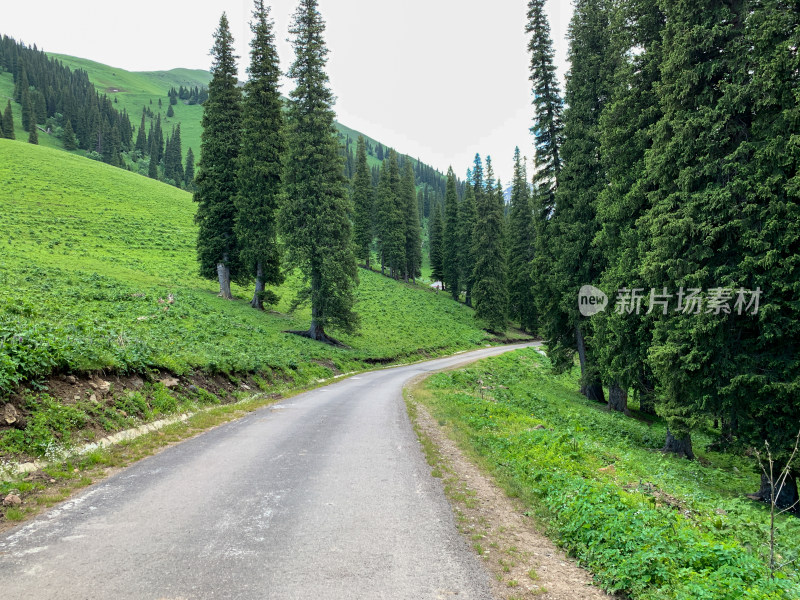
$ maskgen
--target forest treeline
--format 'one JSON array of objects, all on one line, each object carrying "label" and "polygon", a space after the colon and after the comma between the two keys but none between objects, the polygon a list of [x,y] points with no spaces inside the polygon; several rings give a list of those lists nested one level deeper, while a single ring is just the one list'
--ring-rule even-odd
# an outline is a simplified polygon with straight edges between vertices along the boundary
[{"label": "forest treeline", "polygon": [[[776,0],[682,3],[639,0],[578,0],[568,32],[570,67],[563,96],[553,63],[552,42],[543,0],[528,2],[530,77],[533,88],[535,157],[530,185],[525,181],[524,166],[518,160],[505,235],[507,315],[526,329],[541,334],[553,363],[559,371],[580,363],[583,394],[626,413],[628,393],[634,393],[642,412],[662,415],[669,427],[664,449],[693,459],[692,431],[715,425],[720,433],[715,449],[739,452],[770,446],[782,469],[795,445],[800,425],[800,194],[800,56],[800,14],[794,4]],[[610,298],[605,309],[591,317],[578,302],[582,287],[597,286]],[[796,468],[777,500],[785,508],[797,502]],[[763,476],[760,497],[770,499],[769,479]],[[473,186],[478,188],[480,172],[474,169]]]}]

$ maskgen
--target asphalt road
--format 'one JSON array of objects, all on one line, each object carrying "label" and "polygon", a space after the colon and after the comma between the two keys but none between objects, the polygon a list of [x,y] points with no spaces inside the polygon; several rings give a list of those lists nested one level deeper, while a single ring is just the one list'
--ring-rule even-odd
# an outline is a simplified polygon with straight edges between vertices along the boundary
[{"label": "asphalt road", "polygon": [[432,478],[407,415],[400,390],[413,376],[520,348],[512,346],[486,349],[418,364],[363,374],[280,402],[147,458],[24,525],[0,535],[0,597],[4,599],[281,599],[378,599],[491,599],[487,573],[458,531],[439,479]]}]

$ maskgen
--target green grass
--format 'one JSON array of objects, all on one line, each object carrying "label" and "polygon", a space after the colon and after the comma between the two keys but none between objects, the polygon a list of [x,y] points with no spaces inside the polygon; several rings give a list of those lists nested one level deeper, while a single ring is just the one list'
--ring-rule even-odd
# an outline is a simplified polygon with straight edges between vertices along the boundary
[{"label": "green grass", "polygon": [[[344,372],[364,367],[369,362],[395,360],[420,353],[435,355],[483,344],[487,334],[474,322],[472,310],[421,287],[398,283],[362,269],[356,305],[363,324],[358,336],[330,331],[351,348],[345,349],[325,346],[283,331],[307,328],[310,318],[307,306],[289,315],[289,306],[300,284],[293,276],[278,292],[281,300],[274,313],[260,313],[249,308],[250,290],[233,286],[237,301],[229,302],[215,297],[215,285],[196,276],[194,204],[189,193],[94,161],[17,141],[0,140],[0,203],[3,207],[0,217],[0,333],[7,341],[0,356],[0,388],[7,392],[20,379],[41,377],[54,370],[114,369],[122,371],[162,368],[181,374],[198,368],[211,372],[282,372],[297,380],[310,380],[332,374],[329,364]],[[173,293],[174,304],[161,302]]]},{"label": "green grass", "polygon": [[[430,406],[434,418],[451,426],[457,439],[493,472],[510,493],[520,496],[570,552],[593,571],[604,588],[640,599],[681,599],[800,598],[800,572],[797,564],[784,570],[775,582],[769,582],[765,559],[769,517],[765,507],[744,498],[744,494],[758,489],[759,477],[752,459],[703,450],[715,438],[712,431],[698,432],[694,437],[699,461],[692,462],[660,454],[666,429],[661,421],[650,423],[610,412],[578,395],[577,373],[553,376],[547,359],[531,348],[490,359],[466,369],[434,375],[424,383],[419,398]],[[800,521],[793,516],[779,519],[779,553],[784,561],[797,557],[800,546]]]}]

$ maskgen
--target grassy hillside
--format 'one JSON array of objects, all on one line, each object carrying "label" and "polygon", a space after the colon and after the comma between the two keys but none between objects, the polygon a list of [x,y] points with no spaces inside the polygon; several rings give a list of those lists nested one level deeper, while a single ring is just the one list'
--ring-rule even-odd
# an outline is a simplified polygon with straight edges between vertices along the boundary
[{"label": "grassy hillside", "polygon": [[[513,495],[518,495],[580,562],[592,570],[605,589],[621,593],[624,598],[655,600],[691,600],[792,599],[800,597],[800,563],[789,564],[770,582],[767,566],[770,515],[765,506],[743,497],[759,488],[759,475],[754,459],[713,452],[705,448],[719,436],[712,428],[694,436],[697,462],[660,454],[666,430],[663,421],[628,417],[607,410],[579,394],[578,371],[554,377],[549,360],[532,348],[489,359],[467,369],[434,375],[413,392],[413,399],[427,404],[433,416],[495,475]],[[777,551],[779,565],[800,558],[800,519],[785,515],[778,520]],[[502,559],[503,553],[491,553],[486,560]]]},{"label": "grassy hillside", "polygon": [[[347,372],[368,362],[390,360],[422,351],[430,354],[474,346],[485,341],[485,333],[475,325],[471,310],[429,290],[401,284],[362,270],[357,309],[364,323],[360,334],[352,337],[332,331],[352,349],[331,348],[282,331],[308,327],[308,308],[287,314],[298,283],[292,279],[278,291],[281,301],[274,313],[257,313],[247,305],[248,289],[233,290],[243,300],[227,302],[215,297],[214,284],[196,277],[194,205],[189,194],[163,184],[83,158],[17,141],[0,140],[0,203],[4,207],[0,217],[0,334],[7,343],[0,355],[0,389],[7,393],[22,378],[42,376],[54,369],[68,370],[165,368],[181,374],[196,369],[228,372],[307,369],[316,360]],[[160,302],[172,293],[174,304]]]}]

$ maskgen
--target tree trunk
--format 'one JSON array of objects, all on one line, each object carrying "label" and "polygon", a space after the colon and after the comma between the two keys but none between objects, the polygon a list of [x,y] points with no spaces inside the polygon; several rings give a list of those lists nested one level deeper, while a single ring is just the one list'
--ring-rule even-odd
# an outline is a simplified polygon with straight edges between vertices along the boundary
[{"label": "tree trunk", "polygon": [[585,394],[588,399],[601,403],[606,403],[604,391],[602,383],[599,379],[594,379],[585,385]]},{"label": "tree trunk", "polygon": [[471,291],[470,287],[466,289],[465,300],[465,305],[468,307],[472,307]]},{"label": "tree trunk", "polygon": [[329,341],[319,320],[320,315],[316,295],[320,287],[320,275],[312,264],[311,281],[311,291],[312,317],[311,324],[308,333],[308,337],[313,340],[326,342]]},{"label": "tree trunk", "polygon": [[666,453],[670,453],[691,460],[695,458],[692,447],[691,435],[689,434],[680,439],[674,437],[671,431],[667,428],[665,447],[661,450]]},{"label": "tree trunk", "polygon": [[222,262],[218,263],[217,268],[220,291],[219,296],[225,299],[229,300],[233,299],[230,286],[230,267],[226,264],[227,260],[227,255],[225,255]]},{"label": "tree trunk", "polygon": [[[797,477],[790,473],[783,487],[778,495],[779,482],[775,481],[776,505],[777,510],[784,510],[794,506],[793,513],[800,513],[800,505],[798,505],[798,490]],[[768,477],[762,473],[760,490],[752,498],[760,500],[768,504],[771,504],[771,499],[772,487]],[[779,471],[774,477],[779,477]]]},{"label": "tree trunk", "polygon": [[628,395],[627,390],[622,387],[619,382],[614,382],[609,388],[608,409],[623,413],[627,415],[629,414],[628,405]]},{"label": "tree trunk", "polygon": [[251,302],[251,306],[256,309],[263,310],[263,300],[262,296],[265,288],[264,284],[263,269],[263,264],[259,261],[257,265],[257,269],[255,287],[255,291],[253,299]]},{"label": "tree trunk", "polygon": [[637,392],[637,398],[639,402],[639,411],[644,414],[656,416],[655,405],[655,386],[646,374],[643,371],[639,376],[639,384]]},{"label": "tree trunk", "polygon": [[580,327],[576,325],[576,338],[581,374],[581,386],[580,393],[584,395],[589,399],[602,403],[606,403],[602,383],[598,376],[590,376],[588,372],[588,367],[586,347],[585,341]]},{"label": "tree trunk", "polygon": [[366,256],[365,266],[367,270],[371,270],[370,261],[370,252],[368,252]]},{"label": "tree trunk", "polygon": [[381,253],[381,274],[384,275],[385,275],[385,262],[384,255],[385,254]]}]

